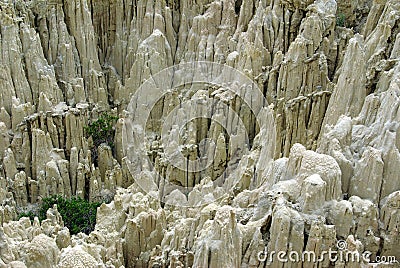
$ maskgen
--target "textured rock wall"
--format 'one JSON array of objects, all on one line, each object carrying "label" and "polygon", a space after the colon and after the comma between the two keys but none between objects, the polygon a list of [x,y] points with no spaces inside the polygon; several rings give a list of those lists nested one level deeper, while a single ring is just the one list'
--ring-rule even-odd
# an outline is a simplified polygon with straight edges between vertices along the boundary
[{"label": "textured rock wall", "polygon": [[[318,254],[330,248],[335,249],[337,239],[346,241],[349,250],[368,251],[374,256],[395,256],[399,261],[400,184],[398,167],[400,163],[400,31],[400,3],[396,0],[298,0],[187,0],[130,0],[126,1],[94,0],[11,1],[0,0],[0,267],[314,267],[360,267],[365,264],[322,261],[318,264],[287,262],[261,262],[258,252],[314,250]],[[254,81],[261,90],[265,100],[252,88],[245,89],[242,96],[234,96],[222,86],[191,84],[195,79],[187,69],[174,72],[187,86],[181,86],[160,97],[151,109],[151,120],[147,121],[145,143],[138,139],[142,132],[130,120],[142,116],[140,110],[158,96],[156,91],[139,91],[140,87],[148,78],[157,80],[157,73],[171,66],[194,61],[208,61],[232,67]],[[70,235],[55,207],[49,210],[45,221],[17,219],[18,213],[34,206],[43,198],[55,194],[100,200],[113,195],[113,201],[98,208],[96,229],[90,234]],[[115,127],[115,149],[103,144],[98,149],[98,160],[92,159],[91,148],[93,141],[86,137],[84,127],[105,111],[120,117]],[[180,148],[190,162],[210,155],[214,163],[202,172],[189,172],[176,167],[187,164],[167,157]],[[165,147],[160,138],[163,122],[169,122],[172,128]],[[186,100],[191,100],[197,105],[183,106]],[[189,120],[201,114],[207,118]],[[146,153],[148,160],[139,157],[140,153]],[[241,81],[229,76],[226,81]],[[180,134],[179,145],[174,138]]]}]

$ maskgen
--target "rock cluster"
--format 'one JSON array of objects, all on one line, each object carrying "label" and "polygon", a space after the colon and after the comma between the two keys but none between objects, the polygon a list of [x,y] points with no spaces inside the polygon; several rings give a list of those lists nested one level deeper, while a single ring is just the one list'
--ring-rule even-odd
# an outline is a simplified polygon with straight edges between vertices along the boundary
[{"label": "rock cluster", "polygon": [[[297,261],[281,262],[275,258],[262,260],[260,253],[313,251],[318,256],[324,251],[338,249],[337,241],[346,242],[346,251],[371,254],[372,259],[378,256],[393,256],[400,260],[400,184],[398,167],[400,162],[400,2],[396,0],[244,0],[138,0],[116,1],[58,0],[44,1],[0,0],[0,267],[300,267]],[[48,210],[46,220],[18,218],[19,213],[35,207],[45,198],[56,194],[66,197],[77,196],[93,201],[113,200],[98,207],[96,229],[89,234],[70,235],[56,206]],[[157,73],[170,67],[196,61],[204,61],[231,67],[256,84],[235,96],[226,86],[196,84],[196,76],[188,70],[174,69],[175,84],[157,80]],[[96,159],[92,156],[93,140],[86,135],[85,127],[104,112],[118,116],[113,146],[103,144],[98,147]],[[333,262],[323,258],[317,267],[362,267],[368,264],[340,259]],[[172,86],[164,96],[158,96],[157,90],[139,91],[146,80],[160,87]],[[131,122],[142,118],[141,111],[151,105],[150,118],[142,129]],[[202,163],[212,157],[212,163],[200,172],[187,172],[192,163]],[[170,128],[166,139],[160,138],[167,123]],[[302,260],[301,267],[314,267],[314,263]],[[223,78],[224,82],[241,81],[234,76]],[[172,158],[180,150],[185,158]],[[397,264],[381,263],[378,268]],[[219,71],[207,69],[215,75]]]}]

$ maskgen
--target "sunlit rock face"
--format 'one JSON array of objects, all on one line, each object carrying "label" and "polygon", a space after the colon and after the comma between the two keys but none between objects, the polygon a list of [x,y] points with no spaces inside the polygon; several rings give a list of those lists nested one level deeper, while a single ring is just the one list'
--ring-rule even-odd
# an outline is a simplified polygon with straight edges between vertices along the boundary
[{"label": "sunlit rock face", "polygon": [[[379,257],[387,257],[378,267],[395,267],[394,258],[400,261],[400,152],[400,2],[396,0],[136,0],[118,1],[58,0],[44,1],[0,0],[0,267],[315,267],[313,260],[301,258],[303,252],[316,254],[317,258],[328,250],[366,254],[372,261]],[[48,209],[46,221],[18,219],[19,213],[36,207],[45,198],[56,194],[66,197],[78,196],[92,201],[113,200],[98,207],[95,230],[89,234],[71,235],[56,207]],[[118,117],[112,144],[102,144],[93,152],[93,139],[86,134],[86,126],[105,112]],[[372,267],[365,258],[360,261],[343,258],[329,259],[327,255],[318,260],[317,267]],[[286,261],[277,258],[278,251],[284,253]]]}]

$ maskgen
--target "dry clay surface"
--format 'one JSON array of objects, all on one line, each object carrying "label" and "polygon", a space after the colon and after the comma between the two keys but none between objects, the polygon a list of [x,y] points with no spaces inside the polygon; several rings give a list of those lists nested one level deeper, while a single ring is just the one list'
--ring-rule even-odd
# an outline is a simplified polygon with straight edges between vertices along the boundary
[{"label": "dry clay surface", "polygon": [[[319,262],[266,260],[260,258],[260,252],[320,252],[338,248],[337,241],[345,242],[345,251],[370,252],[372,260],[377,256],[394,256],[400,261],[400,2],[395,0],[66,0],[0,0],[0,267],[364,267],[373,267],[371,264],[343,259],[330,260],[326,258]],[[56,207],[48,210],[46,221],[18,219],[19,211],[37,206],[41,199],[55,194],[82,197],[94,202],[112,196],[112,202],[99,206],[95,230],[89,234],[71,235]],[[218,74],[217,66],[228,66],[255,83],[241,94],[232,94],[227,85],[196,84],[190,70],[180,70],[174,78],[186,82],[179,86],[162,81],[156,87],[169,87],[168,91],[142,90],[143,82],[156,79],[159,72],[174,65],[199,61],[206,62],[204,72]],[[95,160],[91,151],[93,140],[85,134],[85,127],[105,111],[119,117],[115,127],[114,146],[100,144]],[[188,172],[189,161],[209,158],[213,162],[200,172]],[[135,123],[145,106],[152,106],[151,114],[141,129]],[[185,160],[174,161],[169,155],[184,150]],[[160,139],[165,121],[171,128],[164,140]],[[380,263],[374,267],[399,267],[396,263]],[[208,118],[192,120],[198,114]],[[181,105],[190,100],[192,105]]]}]

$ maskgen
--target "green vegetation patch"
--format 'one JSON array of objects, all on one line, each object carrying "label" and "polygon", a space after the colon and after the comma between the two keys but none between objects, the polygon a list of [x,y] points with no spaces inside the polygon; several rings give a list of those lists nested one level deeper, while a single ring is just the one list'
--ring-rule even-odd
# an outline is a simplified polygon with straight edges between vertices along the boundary
[{"label": "green vegetation patch", "polygon": [[99,116],[99,118],[92,122],[87,126],[86,125],[85,130],[87,137],[92,137],[94,146],[97,147],[103,143],[107,144],[112,148],[114,145],[114,132],[115,134],[114,126],[119,117],[111,115],[108,113],[104,113]]},{"label": "green vegetation patch", "polygon": [[345,27],[346,23],[346,19],[345,14],[341,13],[338,13],[337,17],[336,18],[336,25],[340,27]]},{"label": "green vegetation patch", "polygon": [[87,138],[92,137],[93,142],[93,146],[91,149],[91,153],[93,162],[97,165],[98,153],[98,148],[101,144],[105,143],[105,144],[109,145],[114,155],[114,140],[115,130],[114,126],[119,117],[111,115],[107,112],[100,115],[99,118],[92,122],[84,128]]},{"label": "green vegetation patch", "polygon": [[71,234],[76,234],[82,232],[88,234],[93,231],[96,223],[97,208],[103,203],[99,202],[90,202],[79,197],[73,197],[69,199],[66,199],[59,195],[55,195],[47,198],[44,198],[39,208],[39,212],[36,214],[32,211],[24,212],[19,214],[18,218],[25,217],[29,217],[32,221],[36,215],[41,221],[46,219],[46,214],[48,209],[53,207],[54,204],[57,204],[58,211],[62,217],[64,224],[69,230]]}]

